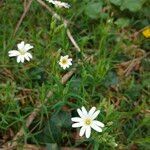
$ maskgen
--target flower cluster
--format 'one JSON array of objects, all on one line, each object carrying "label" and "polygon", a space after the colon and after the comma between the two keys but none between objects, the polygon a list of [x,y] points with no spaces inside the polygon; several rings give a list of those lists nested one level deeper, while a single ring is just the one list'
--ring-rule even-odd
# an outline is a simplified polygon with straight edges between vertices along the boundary
[{"label": "flower cluster", "polygon": [[[77,111],[80,117],[74,117],[70,119],[74,122],[72,125],[73,128],[76,128],[81,127],[79,135],[82,136],[85,134],[86,138],[89,138],[91,134],[91,129],[93,129],[98,132],[102,132],[102,128],[104,127],[104,124],[101,122],[94,119],[99,115],[100,111],[98,109],[96,112],[96,107],[92,107],[88,113],[84,106],[80,109],[77,109]],[[8,53],[9,57],[17,57],[17,62],[20,63],[20,62],[23,63],[25,62],[25,60],[29,61],[33,58],[31,53],[28,51],[34,48],[33,46],[23,41],[22,42],[17,44],[17,50],[10,50]],[[67,55],[65,56],[61,56],[59,62],[58,62],[59,64],[64,70],[68,68],[72,65],[72,58],[68,58],[70,57]],[[57,7],[63,7],[68,8],[71,6],[67,3],[56,0],[46,0],[49,2],[53,4]]]},{"label": "flower cluster", "polygon": [[[100,112],[98,109],[97,112],[95,107],[92,107],[88,113],[84,106],[80,109],[77,109],[77,111],[80,117],[74,117],[70,119],[74,122],[76,122],[71,126],[74,127],[72,128],[81,127],[80,134],[78,135],[83,136],[85,133],[86,138],[89,138],[91,134],[91,128],[92,128],[98,132],[102,132],[102,127],[103,129],[104,125],[102,122],[95,120],[94,120],[98,115]],[[25,43],[23,40],[21,43],[17,44],[18,50],[10,50],[8,53],[10,58],[11,57],[17,57],[17,62],[20,63],[24,63],[25,60],[30,61],[32,59],[32,55],[28,51],[33,48],[33,46],[29,44],[25,44]],[[64,70],[72,65],[72,58],[68,58],[70,57],[67,55],[65,56],[61,56],[60,59],[59,64]]]},{"label": "flower cluster", "polygon": [[[23,40],[21,43],[17,44],[18,50],[10,50],[8,53],[10,58],[11,57],[17,57],[17,62],[20,63],[20,62],[23,63],[25,62],[25,60],[29,61],[33,58],[32,57],[31,53],[27,52],[34,47],[33,46],[29,44],[25,44],[25,43]],[[70,57],[67,55],[65,56],[61,56],[60,58],[59,65],[65,70],[67,68],[69,68],[72,64],[72,58],[68,58]]]}]

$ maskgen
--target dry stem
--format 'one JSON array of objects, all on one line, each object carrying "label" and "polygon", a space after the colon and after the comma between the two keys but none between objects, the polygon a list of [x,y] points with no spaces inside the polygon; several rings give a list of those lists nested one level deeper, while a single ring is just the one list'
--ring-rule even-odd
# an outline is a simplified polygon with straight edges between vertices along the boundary
[{"label": "dry stem", "polygon": [[29,0],[28,4],[27,5],[25,1],[24,6],[24,11],[17,24],[14,32],[13,36],[15,36],[21,24],[27,13],[28,12],[33,0]]}]

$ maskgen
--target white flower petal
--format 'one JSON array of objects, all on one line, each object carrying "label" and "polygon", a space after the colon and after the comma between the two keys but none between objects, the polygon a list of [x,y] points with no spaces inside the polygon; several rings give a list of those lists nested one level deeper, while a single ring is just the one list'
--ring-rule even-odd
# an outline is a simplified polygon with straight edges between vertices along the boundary
[{"label": "white flower petal", "polygon": [[68,67],[64,65],[65,66],[61,65],[61,66],[64,70]]},{"label": "white flower petal", "polygon": [[72,127],[75,128],[83,126],[83,123],[79,122],[80,123],[76,123],[72,124]]},{"label": "white flower petal", "polygon": [[70,8],[69,7],[71,6],[67,3],[63,2],[62,1],[60,7]]},{"label": "white flower petal", "polygon": [[72,62],[68,61],[68,66],[71,66],[72,64]]},{"label": "white flower petal", "polygon": [[81,107],[83,108],[81,108],[84,115],[85,116],[87,116],[87,112],[84,106]]},{"label": "white flower petal", "polygon": [[71,66],[72,64],[72,62],[70,61],[68,61],[68,65]]},{"label": "white flower petal", "polygon": [[93,124],[98,125],[96,126],[104,127],[105,126],[102,122],[95,120],[93,120]]},{"label": "white flower petal", "polygon": [[28,55],[29,54],[25,54],[24,57],[27,61],[30,61],[30,59]]},{"label": "white flower petal", "polygon": [[46,0],[49,2],[53,4],[57,7],[63,8],[61,7],[69,8],[71,6],[67,3],[56,0],[55,1],[53,0]]},{"label": "white flower petal", "polygon": [[92,128],[96,131],[98,132],[102,132],[102,129],[98,126],[96,124],[92,124],[91,127]]},{"label": "white flower petal", "polygon": [[26,51],[27,51],[33,48],[33,46],[29,44],[25,44],[24,49]]},{"label": "white flower petal", "polygon": [[24,49],[25,43],[23,40],[21,43],[17,44],[18,49],[20,50]]},{"label": "white flower petal", "polygon": [[20,54],[19,51],[16,50],[12,50],[8,52],[10,58],[11,57],[18,56]]},{"label": "white flower petal", "polygon": [[63,57],[68,60],[68,56],[69,57],[67,54],[66,56]]},{"label": "white flower petal", "polygon": [[67,59],[69,60],[70,63],[72,60],[72,58]]},{"label": "white flower petal", "polygon": [[84,125],[80,130],[79,136],[83,136],[86,130],[86,127]]},{"label": "white flower petal", "polygon": [[85,132],[86,138],[89,138],[91,134],[91,128],[92,127],[88,126],[86,128],[86,134]]},{"label": "white flower petal", "polygon": [[54,0],[46,0],[49,2],[53,4],[55,4]]},{"label": "white flower petal", "polygon": [[22,55],[20,55],[20,59],[23,64],[24,62],[24,56]]},{"label": "white flower petal", "polygon": [[20,54],[17,58],[17,63],[20,63],[21,59]]},{"label": "white flower petal", "polygon": [[100,111],[101,110],[98,110],[91,116],[93,120],[99,115]]},{"label": "white flower petal", "polygon": [[74,122],[81,122],[82,120],[82,119],[78,117],[74,117],[70,119]]},{"label": "white flower petal", "polygon": [[29,56],[28,57],[32,59],[33,58],[31,54],[28,52],[25,53]]},{"label": "white flower petal", "polygon": [[89,112],[88,114],[91,116],[93,115],[96,109],[96,107],[92,107]]},{"label": "white flower petal", "polygon": [[85,116],[81,110],[79,109],[77,109],[77,111],[80,117],[82,118],[86,117]]},{"label": "white flower petal", "polygon": [[60,59],[61,62],[64,58],[64,56],[61,56]]}]

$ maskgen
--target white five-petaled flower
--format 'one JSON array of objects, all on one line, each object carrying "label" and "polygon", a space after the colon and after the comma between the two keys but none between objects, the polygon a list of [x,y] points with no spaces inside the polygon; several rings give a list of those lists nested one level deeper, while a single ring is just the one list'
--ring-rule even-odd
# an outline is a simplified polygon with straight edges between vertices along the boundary
[{"label": "white five-petaled flower", "polygon": [[59,65],[65,70],[67,67],[68,69],[70,65],[71,67],[72,63],[72,58],[67,58],[70,56],[67,55],[65,56],[61,56],[60,58]]},{"label": "white five-petaled flower", "polygon": [[49,2],[53,4],[57,7],[62,8],[62,7],[69,8],[71,6],[67,3],[56,0],[46,0]]},{"label": "white five-petaled flower", "polygon": [[95,120],[94,120],[98,115],[100,112],[98,109],[96,112],[96,107],[92,107],[88,113],[87,110],[86,111],[85,107],[80,108],[82,109],[77,109],[77,111],[80,117],[74,117],[70,119],[74,122],[76,122],[72,124],[73,129],[74,128],[81,127],[79,135],[81,136],[85,135],[83,134],[85,133],[86,138],[89,138],[91,134],[91,128],[92,128],[98,132],[102,132],[102,127],[104,127],[104,124],[102,122]]},{"label": "white five-petaled flower", "polygon": [[30,61],[31,58],[32,60],[32,56],[28,51],[33,48],[33,46],[29,44],[25,44],[25,43],[23,40],[21,43],[17,44],[18,50],[10,50],[8,53],[10,58],[11,57],[17,57],[17,62],[20,63],[20,62],[24,63],[25,60]]}]

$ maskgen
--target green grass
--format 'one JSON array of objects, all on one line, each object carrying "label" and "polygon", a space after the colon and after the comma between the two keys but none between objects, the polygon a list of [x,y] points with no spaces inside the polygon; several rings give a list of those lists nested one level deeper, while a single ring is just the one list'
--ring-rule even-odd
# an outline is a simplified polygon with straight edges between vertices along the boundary
[{"label": "green grass", "polygon": [[[34,0],[15,37],[13,35],[17,23],[23,11],[23,2],[15,0],[9,1],[3,0],[0,6],[0,101],[0,146],[12,140],[15,135],[23,125],[24,131],[23,136],[17,140],[19,149],[23,147],[26,143],[38,146],[43,146],[54,150],[60,147],[76,147],[95,150],[130,149],[148,150],[150,142],[149,133],[149,95],[149,61],[148,57],[143,57],[139,64],[132,68],[130,73],[126,76],[123,72],[131,63],[125,66],[117,65],[142,56],[147,54],[149,49],[149,39],[144,38],[140,33],[135,39],[131,38],[132,34],[150,24],[146,11],[149,4],[144,4],[142,9],[138,11],[138,13],[127,10],[121,11],[118,7],[113,5],[108,1],[97,1],[102,8],[98,8],[97,4],[93,6],[96,9],[106,9],[106,11],[97,12],[87,9],[85,3],[90,4],[89,0],[83,0],[81,3],[76,0],[68,1],[71,5],[71,9],[57,9],[47,3],[51,7],[59,14],[71,21],[69,28],[81,49],[81,52],[77,52],[67,36],[66,30],[62,22],[54,19],[49,12]],[[88,139],[78,137],[78,129],[72,129],[71,124],[71,117],[77,116],[76,109],[84,106],[89,110],[93,105],[102,111],[97,119],[101,121],[106,125],[102,133],[92,132],[92,136]],[[16,45],[23,40],[35,47],[30,51],[33,55],[33,60],[22,64],[17,64],[16,59],[8,57],[8,51],[12,49],[16,49]],[[58,62],[61,55],[68,55],[73,58],[73,66],[65,71],[59,66]],[[26,119],[34,109],[37,102],[42,104],[40,111],[28,129],[25,125]],[[71,70],[75,65],[78,69],[65,85],[61,85],[61,79],[64,74]],[[128,18],[126,26],[115,21],[120,18]],[[46,95],[51,90],[55,94],[45,102]],[[117,147],[114,146],[117,142]]]}]

